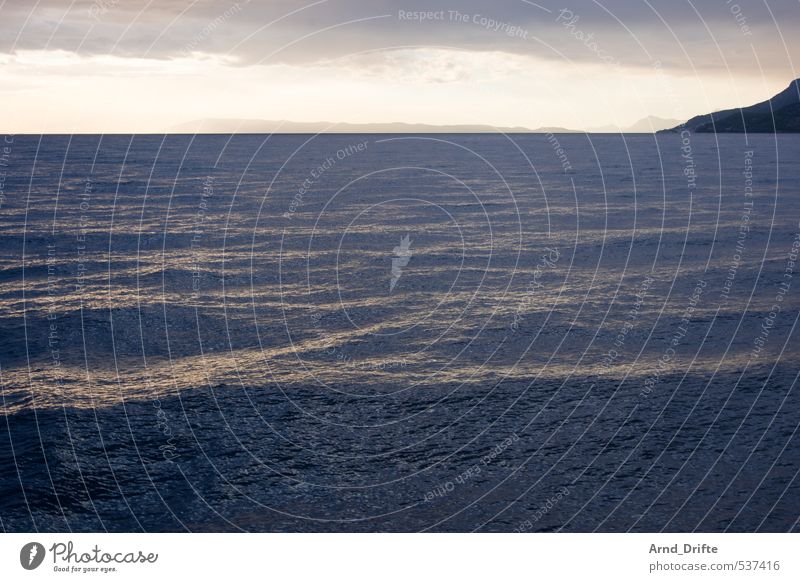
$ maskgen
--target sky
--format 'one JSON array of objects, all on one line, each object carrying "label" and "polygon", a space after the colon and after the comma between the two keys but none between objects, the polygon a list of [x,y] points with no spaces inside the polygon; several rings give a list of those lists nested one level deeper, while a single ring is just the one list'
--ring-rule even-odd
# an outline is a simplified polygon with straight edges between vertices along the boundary
[{"label": "sky", "polygon": [[759,102],[781,90],[800,75],[800,0],[450,0],[240,0],[236,2],[203,0],[0,0],[0,101],[4,110],[0,130],[9,133],[126,133],[163,132],[178,124],[209,118],[347,122],[474,123],[502,126],[589,128],[608,125],[625,127],[648,115],[683,120],[700,113]]}]

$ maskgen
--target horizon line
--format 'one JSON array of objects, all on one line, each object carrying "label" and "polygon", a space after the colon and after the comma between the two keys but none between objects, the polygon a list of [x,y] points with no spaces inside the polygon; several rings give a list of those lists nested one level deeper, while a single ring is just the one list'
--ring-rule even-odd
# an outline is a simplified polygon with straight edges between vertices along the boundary
[{"label": "horizon line", "polygon": [[0,135],[19,137],[52,136],[123,136],[146,135],[160,136],[167,135],[549,135],[576,135],[580,134],[603,135],[654,135],[658,133],[675,133],[668,129],[648,132],[571,130],[561,131],[511,131],[507,132],[499,131],[423,131],[389,132],[366,131],[362,132],[345,131],[341,132],[334,131],[316,132],[255,132],[251,131],[233,132],[208,131],[196,132],[155,132],[151,131],[143,132],[53,132],[36,133],[26,132],[0,132]]}]

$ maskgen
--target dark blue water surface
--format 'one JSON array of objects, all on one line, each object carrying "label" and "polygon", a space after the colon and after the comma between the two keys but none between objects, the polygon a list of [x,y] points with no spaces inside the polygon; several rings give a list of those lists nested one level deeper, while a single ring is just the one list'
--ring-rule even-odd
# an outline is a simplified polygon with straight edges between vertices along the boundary
[{"label": "dark blue water surface", "polygon": [[800,519],[800,461],[797,318],[800,313],[800,136],[670,135],[267,135],[0,136],[0,369],[0,527],[10,531],[792,531]]}]

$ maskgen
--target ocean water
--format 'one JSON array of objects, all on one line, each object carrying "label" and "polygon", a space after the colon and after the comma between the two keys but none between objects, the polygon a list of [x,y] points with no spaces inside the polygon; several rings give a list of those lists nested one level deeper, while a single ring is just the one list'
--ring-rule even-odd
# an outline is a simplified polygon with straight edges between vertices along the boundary
[{"label": "ocean water", "polygon": [[662,135],[278,135],[5,136],[0,159],[0,528],[8,531],[797,531],[800,517],[798,355],[800,212],[800,135]]}]

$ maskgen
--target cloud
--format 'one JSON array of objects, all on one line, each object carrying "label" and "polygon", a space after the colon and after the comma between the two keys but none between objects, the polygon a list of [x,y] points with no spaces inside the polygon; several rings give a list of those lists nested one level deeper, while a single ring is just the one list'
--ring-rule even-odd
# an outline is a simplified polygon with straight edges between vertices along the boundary
[{"label": "cloud", "polygon": [[[377,0],[367,3],[360,0],[287,0],[220,2],[211,1],[143,0],[44,0],[34,5],[20,0],[10,0],[0,10],[0,51],[59,49],[87,55],[96,54],[164,59],[186,56],[187,51],[226,54],[242,65],[261,63],[311,63],[359,52],[423,46],[476,51],[498,51],[570,62],[590,62],[598,57],[573,35],[575,31],[592,36],[595,43],[624,66],[649,66],[656,59],[665,67],[690,72],[694,69],[757,75],[761,67],[772,75],[791,76],[793,61],[800,62],[800,49],[793,41],[800,23],[800,8],[795,0],[774,0],[760,4],[719,0],[694,1],[680,0],[605,0],[545,0],[535,3],[522,0],[479,1],[475,0]],[[400,15],[417,12],[438,13],[441,18],[425,19],[404,18]],[[570,29],[559,15],[565,7],[575,19]],[[507,34],[511,28],[527,34]]]},{"label": "cloud", "polygon": [[649,114],[682,119],[710,110],[750,104],[782,90],[797,74],[793,64],[800,61],[800,46],[796,42],[800,5],[794,0],[736,4],[734,0],[597,0],[451,0],[373,0],[239,0],[234,2],[158,0],[41,0],[37,2],[6,0],[0,8],[0,93],[7,110],[15,112],[4,129],[22,131],[158,131],[175,124],[205,117],[240,117],[310,121],[473,123],[504,125],[587,127],[607,124],[628,125]]}]

